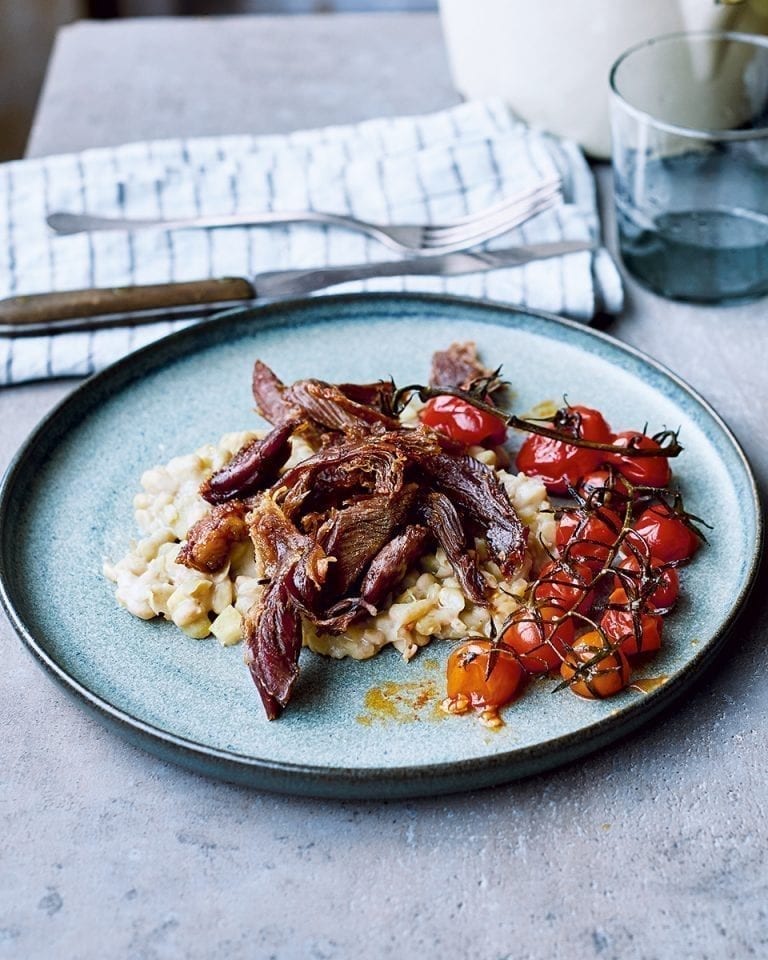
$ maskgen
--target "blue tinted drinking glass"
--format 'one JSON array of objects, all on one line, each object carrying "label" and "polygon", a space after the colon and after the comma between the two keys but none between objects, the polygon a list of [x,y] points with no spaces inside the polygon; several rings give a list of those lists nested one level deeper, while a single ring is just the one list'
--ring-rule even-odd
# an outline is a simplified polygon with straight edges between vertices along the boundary
[{"label": "blue tinted drinking glass", "polygon": [[642,43],[623,54],[611,70],[612,155],[620,252],[627,269],[644,285],[663,296],[692,302],[725,303],[747,300],[768,294],[768,37],[731,33],[690,33],[664,36]]}]

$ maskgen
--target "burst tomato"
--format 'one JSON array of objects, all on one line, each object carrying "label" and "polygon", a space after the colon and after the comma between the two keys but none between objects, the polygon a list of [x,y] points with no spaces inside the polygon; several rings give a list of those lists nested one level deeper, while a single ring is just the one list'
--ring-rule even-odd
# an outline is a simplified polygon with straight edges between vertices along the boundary
[{"label": "burst tomato", "polygon": [[641,562],[639,558],[632,554],[623,558],[617,566],[617,570],[624,572],[624,576],[616,575],[616,587],[626,589],[628,577],[636,593],[641,596],[655,609],[667,610],[675,604],[679,595],[679,577],[675,568],[663,566],[660,562],[654,559]]},{"label": "burst tomato", "polygon": [[[529,476],[540,477],[550,493],[561,495],[566,494],[569,486],[575,486],[582,477],[597,468],[606,457],[603,452],[574,445],[565,441],[533,434],[524,441],[516,460],[517,469]],[[591,408],[576,405],[567,407],[560,411],[552,427],[577,438],[604,443],[611,443],[612,436],[610,428],[600,412]]]},{"label": "burst tomato", "polygon": [[495,661],[489,674],[489,658],[494,646],[489,640],[473,640],[462,644],[449,655],[447,670],[447,697],[454,699],[461,695],[465,696],[473,706],[484,707],[502,706],[514,698],[524,683],[525,672],[513,653],[496,647]]},{"label": "burst tomato", "polygon": [[[654,457],[638,457],[609,453],[604,459],[609,463],[634,485],[661,488],[670,484],[671,472],[668,459],[664,456]],[[636,431],[625,431],[616,435],[613,440],[614,445],[624,447],[630,451],[634,449],[647,450],[660,449],[660,445],[652,438]]]},{"label": "burst tomato", "polygon": [[506,438],[506,425],[502,418],[477,408],[467,401],[450,395],[442,395],[429,400],[420,413],[420,418],[424,423],[454,440],[466,445],[484,444],[497,445],[503,443]]},{"label": "burst tomato", "polygon": [[585,499],[594,502],[599,499],[602,504],[609,505],[622,511],[630,497],[630,492],[621,475],[612,470],[601,468],[587,473],[582,479],[578,487],[579,494]]},{"label": "burst tomato", "polygon": [[564,658],[566,649],[573,644],[574,628],[571,618],[561,619],[562,612],[552,607],[543,607],[537,611],[525,608],[516,611],[502,636],[502,641],[518,655],[519,662],[528,673],[546,673],[558,667]]},{"label": "burst tomato", "polygon": [[612,548],[616,542],[622,529],[622,519],[615,511],[605,507],[599,507],[593,513],[572,509],[563,512],[558,522],[556,536],[556,543],[560,553],[570,561],[583,562],[592,568],[599,569],[609,560]]},{"label": "burst tomato", "polygon": [[662,563],[682,562],[691,558],[700,545],[700,538],[667,504],[655,504],[641,513],[627,536],[627,554],[635,551],[642,557],[651,557]]},{"label": "burst tomato", "polygon": [[568,568],[558,563],[551,562],[542,567],[532,593],[534,601],[551,606],[564,613],[570,610],[587,613],[593,602],[594,594],[590,588],[594,572],[584,563],[574,563]]},{"label": "burst tomato", "polygon": [[660,648],[663,622],[661,616],[651,613],[641,611],[636,619],[630,609],[627,594],[622,588],[617,588],[610,596],[608,602],[614,608],[608,607],[599,624],[609,640],[618,647],[627,656],[656,651]]},{"label": "burst tomato", "polygon": [[579,638],[561,666],[561,676],[567,681],[572,692],[587,699],[601,699],[614,695],[626,686],[630,677],[630,666],[622,650],[606,648],[603,639],[597,631],[592,631]]}]

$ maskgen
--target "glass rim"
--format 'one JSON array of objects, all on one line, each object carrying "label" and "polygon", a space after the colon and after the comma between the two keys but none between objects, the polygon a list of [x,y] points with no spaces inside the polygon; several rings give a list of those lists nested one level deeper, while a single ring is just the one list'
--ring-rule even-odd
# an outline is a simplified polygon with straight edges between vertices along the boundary
[{"label": "glass rim", "polygon": [[662,130],[682,136],[707,142],[724,141],[746,141],[768,137],[768,124],[751,130],[737,130],[688,127],[659,119],[649,112],[631,103],[618,89],[617,74],[623,63],[634,54],[648,47],[683,40],[705,40],[730,41],[754,47],[760,47],[768,52],[768,36],[732,31],[704,30],[700,31],[681,31],[664,34],[642,41],[628,48],[614,61],[609,74],[610,91],[614,102],[619,104],[630,114]]}]

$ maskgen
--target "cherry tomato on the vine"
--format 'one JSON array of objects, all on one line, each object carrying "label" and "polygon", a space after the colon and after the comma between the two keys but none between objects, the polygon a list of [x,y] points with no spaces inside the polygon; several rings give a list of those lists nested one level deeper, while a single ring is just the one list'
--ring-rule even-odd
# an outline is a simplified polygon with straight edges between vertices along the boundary
[{"label": "cherry tomato on the vine", "polygon": [[595,595],[591,585],[594,574],[588,565],[581,563],[570,564],[570,569],[558,563],[550,562],[540,569],[538,580],[533,589],[532,594],[535,601],[555,608],[562,613],[573,610],[583,613],[587,613],[592,604]]},{"label": "cherry tomato on the vine", "polygon": [[622,528],[622,518],[613,510],[607,507],[599,507],[592,513],[572,509],[564,510],[557,523],[556,543],[561,555],[566,557],[570,561],[579,561],[599,570],[610,558],[612,548],[618,539]]},{"label": "cherry tomato on the vine", "polygon": [[477,408],[467,401],[450,395],[442,395],[430,399],[420,412],[420,418],[424,423],[454,440],[465,445],[484,444],[497,445],[503,443],[506,438],[506,425],[502,418]]},{"label": "cherry tomato on the vine", "polygon": [[[670,484],[671,472],[668,459],[664,456],[654,457],[634,457],[629,454],[625,455],[610,453],[604,459],[613,466],[634,485],[661,488]],[[635,431],[624,431],[616,435],[613,440],[614,445],[624,447],[630,451],[634,449],[647,450],[661,449],[659,443],[645,434]]]},{"label": "cherry tomato on the vine", "polygon": [[[605,453],[532,433],[524,442],[517,456],[516,463],[518,469],[527,475],[540,478],[550,493],[561,495],[566,494],[569,486],[575,486],[582,477],[597,468],[605,460]],[[582,439],[610,444],[612,437],[610,428],[600,412],[584,406],[574,405],[562,409],[551,426],[563,432]]]},{"label": "cherry tomato on the vine", "polygon": [[607,609],[600,622],[601,628],[612,643],[618,645],[619,649],[627,656],[643,653],[655,652],[660,648],[663,622],[661,616],[649,612],[641,611],[636,621],[630,609],[627,594],[622,588],[618,588],[609,596],[608,603],[615,607]]},{"label": "cherry tomato on the vine", "polygon": [[648,556],[664,563],[680,562],[690,559],[700,546],[700,538],[667,504],[655,504],[641,513],[627,536],[625,553],[637,552],[642,558]]},{"label": "cherry tomato on the vine", "polygon": [[614,470],[600,468],[584,475],[578,486],[578,493],[586,500],[595,501],[599,495],[601,503],[623,511],[627,501],[630,497],[630,492],[621,475]]},{"label": "cherry tomato on the vine", "polygon": [[553,607],[543,607],[536,611],[524,607],[514,613],[502,636],[502,641],[518,655],[519,662],[528,673],[547,673],[560,666],[566,651],[572,645],[574,634],[574,626],[571,618],[562,619],[562,612]]},{"label": "cherry tomato on the vine", "polygon": [[[515,655],[494,645],[489,640],[473,640],[463,644],[450,654],[447,667],[447,693],[449,698],[455,698],[461,695],[466,696],[473,706],[484,707],[501,706],[511,701],[523,685],[526,674]],[[489,657],[492,649],[496,649],[495,662],[488,676]]]},{"label": "cherry tomato on the vine", "polygon": [[614,695],[626,686],[630,677],[630,666],[622,650],[606,648],[603,639],[597,631],[591,631],[578,639],[562,664],[560,673],[564,680],[569,681],[569,687],[572,692],[586,699],[601,699]]},{"label": "cherry tomato on the vine", "polygon": [[616,587],[626,589],[628,581],[633,584],[637,593],[642,593],[648,604],[656,609],[667,610],[675,604],[679,595],[679,575],[674,567],[667,567],[654,558],[642,561],[632,554],[623,558],[617,565],[617,570],[623,571],[626,576],[616,575]]}]

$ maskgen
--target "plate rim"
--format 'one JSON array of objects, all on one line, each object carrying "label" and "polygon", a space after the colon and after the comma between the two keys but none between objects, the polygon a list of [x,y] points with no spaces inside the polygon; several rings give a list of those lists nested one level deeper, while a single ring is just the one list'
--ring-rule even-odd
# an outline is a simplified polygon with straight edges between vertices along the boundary
[{"label": "plate rim", "polygon": [[[12,457],[0,484],[0,603],[19,639],[40,666],[71,695],[111,728],[156,756],[215,778],[292,795],[357,799],[380,799],[434,795],[509,782],[549,770],[588,754],[623,737],[655,717],[693,685],[721,651],[744,610],[759,572],[765,526],[759,489],[751,465],[737,437],[715,408],[680,376],[642,350],[577,321],[546,312],[484,299],[414,292],[371,292],[304,297],[226,310],[138,348],[82,382],[45,414]],[[169,350],[178,359],[191,354],[195,343],[202,347],[207,331],[250,318],[270,320],[313,306],[332,310],[334,305],[395,302],[425,302],[452,310],[466,308],[496,313],[500,318],[530,317],[570,329],[652,367],[696,402],[719,429],[739,461],[748,484],[755,520],[754,540],[743,584],[731,607],[733,614],[713,633],[680,672],[668,682],[620,712],[550,740],[486,756],[409,766],[333,767],[256,757],[207,745],[156,726],[120,708],[76,679],[43,649],[15,606],[6,561],[8,517],[23,468],[51,424],[81,408],[90,413],[101,388],[118,378],[118,390],[124,389],[149,359],[156,370]],[[63,432],[74,429],[70,422]],[[188,348],[174,351],[176,345]]]}]

